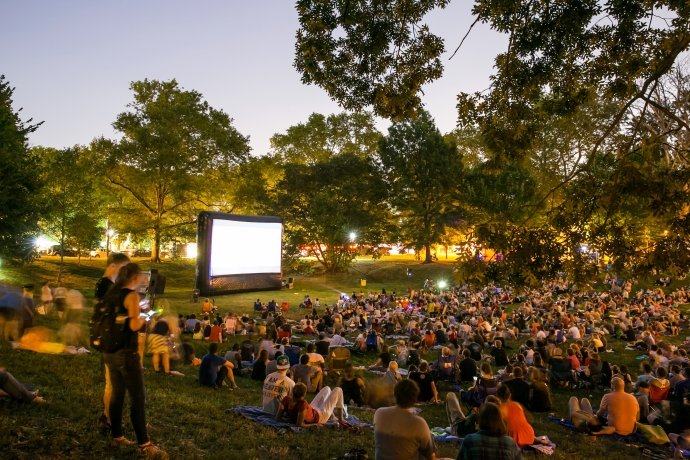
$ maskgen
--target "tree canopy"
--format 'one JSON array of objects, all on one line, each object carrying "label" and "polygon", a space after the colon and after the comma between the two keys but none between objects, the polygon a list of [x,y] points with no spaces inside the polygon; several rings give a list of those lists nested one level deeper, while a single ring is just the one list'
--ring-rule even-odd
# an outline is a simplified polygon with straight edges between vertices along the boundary
[{"label": "tree canopy", "polygon": [[134,101],[128,105],[131,110],[119,114],[112,127],[123,136],[119,141],[100,138],[91,143],[91,148],[103,157],[101,166],[109,183],[127,197],[130,208],[123,211],[135,213],[128,218],[136,216],[139,224],[153,234],[152,260],[159,261],[161,235],[179,226],[193,224],[199,211],[216,206],[213,200],[224,172],[246,160],[250,150],[248,138],[239,133],[232,125],[232,120],[225,112],[212,108],[197,91],[181,89],[175,80],[167,81],[145,80],[132,83],[130,88],[134,93]]},{"label": "tree canopy", "polygon": [[399,231],[403,241],[418,249],[426,248],[425,262],[431,262],[431,245],[440,242],[448,221],[458,207],[458,191],[462,178],[463,166],[461,156],[454,142],[446,140],[436,127],[433,119],[423,110],[415,120],[403,122],[394,122],[390,128],[386,137],[381,138],[379,145],[379,158],[382,172],[390,191],[390,205],[396,215],[401,221]]},{"label": "tree canopy", "polygon": [[12,97],[14,90],[2,74],[0,78],[0,244],[0,262],[19,263],[32,260],[34,252],[33,238],[37,236],[39,220],[43,206],[40,200],[40,191],[42,187],[40,159],[28,148],[28,136],[37,130],[42,123],[31,124],[32,120],[22,121],[18,110],[14,110]]},{"label": "tree canopy", "polygon": [[274,155],[279,156],[284,162],[310,164],[330,159],[333,155],[346,154],[352,154],[362,157],[371,156],[376,150],[378,140],[381,135],[375,127],[372,114],[367,112],[361,113],[353,113],[344,112],[326,116],[316,113],[311,114],[307,122],[298,124],[288,128],[285,134],[276,133],[271,139],[271,146]]}]

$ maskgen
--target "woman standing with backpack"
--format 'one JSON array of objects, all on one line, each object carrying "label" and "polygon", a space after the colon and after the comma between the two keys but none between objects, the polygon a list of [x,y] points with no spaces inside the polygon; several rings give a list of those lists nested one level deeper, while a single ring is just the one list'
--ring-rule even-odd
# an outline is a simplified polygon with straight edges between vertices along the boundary
[{"label": "woman standing with backpack", "polygon": [[113,389],[110,405],[110,415],[112,430],[112,447],[127,446],[135,444],[122,435],[122,415],[126,390],[130,394],[131,418],[141,452],[147,454],[154,454],[160,450],[149,441],[146,427],[145,406],[145,392],[140,357],[138,353],[138,331],[145,322],[140,317],[139,295],[135,290],[139,285],[141,270],[137,264],[129,263],[120,269],[115,283],[105,296],[104,303],[114,309],[118,317],[116,325],[110,332],[109,343],[118,344],[102,356],[108,368]]}]

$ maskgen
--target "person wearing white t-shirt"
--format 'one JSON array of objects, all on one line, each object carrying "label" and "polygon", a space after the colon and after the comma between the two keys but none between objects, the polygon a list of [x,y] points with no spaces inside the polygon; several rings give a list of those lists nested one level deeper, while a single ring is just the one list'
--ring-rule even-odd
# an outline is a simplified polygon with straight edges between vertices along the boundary
[{"label": "person wearing white t-shirt", "polygon": [[331,345],[332,346],[336,347],[337,346],[342,346],[346,345],[347,341],[347,340],[338,334],[335,334],[332,338],[328,339]]},{"label": "person wearing white t-shirt", "polygon": [[277,371],[270,374],[266,377],[263,387],[263,411],[272,414],[274,417],[278,412],[281,403],[284,397],[292,395],[292,390],[296,383],[286,375],[290,367],[289,357],[281,355],[276,360]]},{"label": "person wearing white t-shirt", "polygon": [[568,329],[568,336],[575,340],[577,340],[581,339],[581,336],[579,328],[574,325]]},{"label": "person wearing white t-shirt", "polygon": [[539,330],[536,335],[536,338],[539,339],[544,339],[546,338],[546,334],[543,330]]}]

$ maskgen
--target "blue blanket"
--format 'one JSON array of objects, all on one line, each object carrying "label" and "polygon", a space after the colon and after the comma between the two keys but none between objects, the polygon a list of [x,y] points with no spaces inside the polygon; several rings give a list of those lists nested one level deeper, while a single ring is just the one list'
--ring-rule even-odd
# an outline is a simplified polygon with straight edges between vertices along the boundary
[{"label": "blue blanket", "polygon": [[[263,425],[279,429],[289,429],[298,433],[304,430],[291,423],[276,420],[274,416],[263,411],[261,407],[249,406],[238,406],[233,408],[227,409],[228,412],[234,412],[239,414],[248,419]],[[356,416],[348,414],[345,418],[346,422],[355,427],[363,428],[366,427],[373,427],[372,423],[358,419]],[[335,420],[329,420],[324,426],[335,426],[339,423]]]},{"label": "blue blanket", "polygon": [[[618,440],[622,441],[629,444],[632,443],[646,443],[646,442],[640,433],[636,433],[626,436],[619,435],[614,433],[609,435],[595,435],[598,437],[607,439]],[[575,427],[570,420],[553,417],[548,417],[549,422],[557,423],[565,427],[567,427],[579,433],[583,433]],[[690,457],[690,451],[680,449],[684,457]],[[666,445],[672,445],[671,443]]]}]

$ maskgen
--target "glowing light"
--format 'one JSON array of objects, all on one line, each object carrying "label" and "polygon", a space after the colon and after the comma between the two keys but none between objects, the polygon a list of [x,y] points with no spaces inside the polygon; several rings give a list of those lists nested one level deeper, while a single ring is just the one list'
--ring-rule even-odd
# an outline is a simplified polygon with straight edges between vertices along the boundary
[{"label": "glowing light", "polygon": [[47,237],[43,236],[40,236],[35,239],[34,243],[36,247],[40,250],[50,249],[49,248],[57,243]]},{"label": "glowing light", "polygon": [[186,258],[196,258],[197,256],[197,244],[195,243],[188,243],[186,247]]},{"label": "glowing light", "polygon": [[351,241],[353,241],[357,238],[357,234],[354,232],[350,232],[349,235]]},{"label": "glowing light", "polygon": [[447,284],[446,283],[445,281],[441,281],[438,283],[440,288],[443,289],[445,288]]},{"label": "glowing light", "polygon": [[108,232],[108,234],[111,238],[115,233],[114,230],[110,229]]},{"label": "glowing light", "polygon": [[585,244],[584,244],[580,246],[580,251],[584,253],[588,252],[589,248],[589,246]]}]

